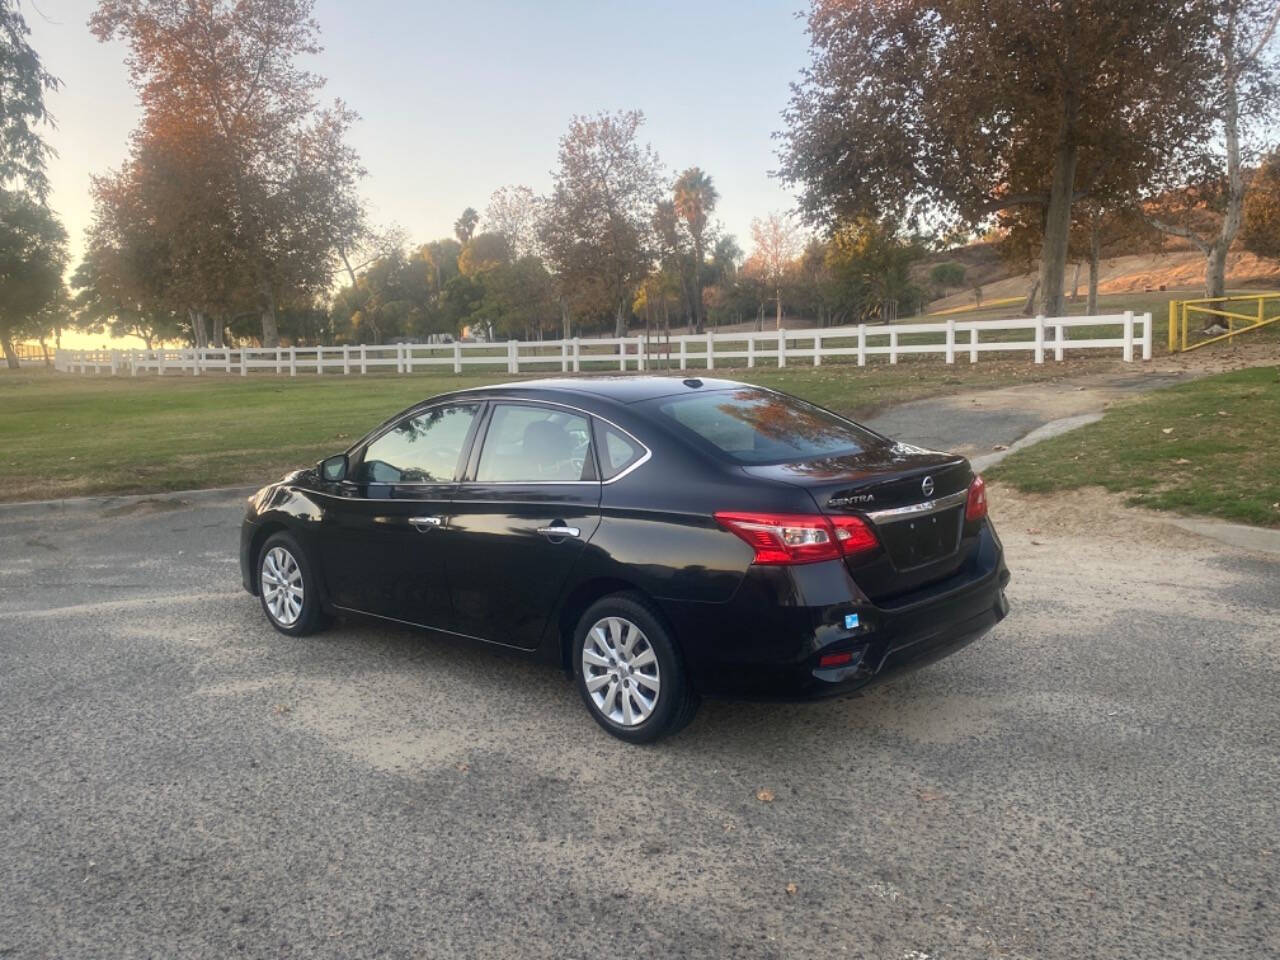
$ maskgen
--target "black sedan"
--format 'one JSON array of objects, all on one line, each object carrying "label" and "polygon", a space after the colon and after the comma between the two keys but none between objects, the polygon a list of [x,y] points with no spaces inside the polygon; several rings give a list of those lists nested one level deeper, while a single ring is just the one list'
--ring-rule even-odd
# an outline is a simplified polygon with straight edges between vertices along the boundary
[{"label": "black sedan", "polygon": [[989,631],[1008,611],[1002,546],[988,517],[983,483],[964,458],[897,443],[829,411],[776,391],[724,380],[639,377],[522,382],[437,396],[394,416],[343,453],[266,487],[251,497],[241,536],[241,575],[276,630],[298,637],[324,627],[336,613],[364,615],[492,644],[561,665],[572,674],[588,710],[606,731],[639,743],[676,731],[691,719],[701,696],[807,699],[851,693],[908,668],[934,661]]}]

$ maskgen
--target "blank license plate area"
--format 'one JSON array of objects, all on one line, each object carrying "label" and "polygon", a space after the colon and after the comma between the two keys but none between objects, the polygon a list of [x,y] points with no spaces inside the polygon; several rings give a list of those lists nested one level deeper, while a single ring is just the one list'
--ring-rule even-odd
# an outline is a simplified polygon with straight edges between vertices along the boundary
[{"label": "blank license plate area", "polygon": [[954,553],[958,548],[961,531],[962,507],[955,508],[922,517],[901,520],[877,527],[878,533],[894,566],[900,570],[909,569],[942,559]]}]

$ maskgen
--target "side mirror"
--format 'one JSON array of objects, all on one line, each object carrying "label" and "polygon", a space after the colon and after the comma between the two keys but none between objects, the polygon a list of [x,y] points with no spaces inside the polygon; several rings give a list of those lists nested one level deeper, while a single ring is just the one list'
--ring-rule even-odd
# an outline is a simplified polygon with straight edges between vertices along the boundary
[{"label": "side mirror", "polygon": [[321,479],[327,482],[340,482],[346,478],[348,467],[348,458],[345,453],[333,456],[320,461],[317,466]]}]

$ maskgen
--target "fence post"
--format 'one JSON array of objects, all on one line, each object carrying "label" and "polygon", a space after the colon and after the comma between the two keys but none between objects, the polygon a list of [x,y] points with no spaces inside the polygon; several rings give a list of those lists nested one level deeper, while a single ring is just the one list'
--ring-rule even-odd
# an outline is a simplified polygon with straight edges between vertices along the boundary
[{"label": "fence post", "polygon": [[643,337],[636,336],[637,358],[637,371],[643,371],[648,368],[647,359],[646,343]]},{"label": "fence post", "polygon": [[581,371],[581,348],[580,337],[573,337],[573,369],[576,374]]},{"label": "fence post", "polygon": [[247,376],[247,363],[249,348],[241,346],[240,355],[240,373],[242,377]]},{"label": "fence post", "polygon": [[714,331],[708,330],[706,333],[706,349],[707,353],[706,366],[708,370],[714,369]]},{"label": "fence post", "polygon": [[275,371],[277,375],[281,374],[283,369],[282,360],[282,348],[278,346],[276,348],[276,360]]},{"label": "fence post", "polygon": [[858,328],[857,347],[857,360],[858,366],[865,366],[867,361],[866,350],[866,324],[859,324]]},{"label": "fence post", "polygon": [[297,367],[296,346],[292,346],[288,349],[290,350],[289,359],[289,372],[291,377],[296,377],[297,373]]},{"label": "fence post", "polygon": [[889,333],[890,339],[890,360],[890,364],[896,364],[898,361],[897,351],[898,345],[898,331],[891,329]]},{"label": "fence post", "polygon": [[453,346],[453,373],[460,374],[462,370],[461,345],[461,341],[454,339]]},{"label": "fence post", "polygon": [[1149,312],[1143,315],[1142,320],[1143,324],[1142,347],[1142,360],[1147,361],[1152,360],[1153,344],[1152,330],[1153,322],[1152,314]]},{"label": "fence post", "polygon": [[1178,301],[1172,299],[1169,304],[1168,347],[1170,353],[1176,352],[1177,346],[1177,331]]},{"label": "fence post", "polygon": [[361,375],[367,374],[367,351],[366,344],[362,343],[360,346],[360,369]]},{"label": "fence post", "polygon": [[755,367],[755,341],[753,333],[748,333],[747,340],[747,367],[750,369]]},{"label": "fence post", "polygon": [[821,333],[815,332],[813,343],[814,347],[813,364],[815,367],[821,365],[822,357],[822,347],[821,343],[822,337]]},{"label": "fence post", "polygon": [[1134,314],[1131,310],[1124,313],[1124,333],[1123,356],[1124,362],[1133,362],[1134,334]]},{"label": "fence post", "polygon": [[679,358],[680,370],[683,371],[687,369],[687,338],[681,335],[679,342]]},{"label": "fence post", "polygon": [[414,352],[415,354],[414,344],[404,344],[405,364],[405,369],[407,373],[412,373],[414,369]]},{"label": "fence post", "polygon": [[946,321],[946,333],[945,362],[952,365],[955,361],[955,345],[956,323],[953,317],[948,317]]},{"label": "fence post", "polygon": [[162,348],[159,352],[159,364],[157,370],[157,375],[162,376],[165,374],[167,363],[167,352]]},{"label": "fence post", "polygon": [[519,358],[517,348],[517,341],[513,340],[508,340],[508,373],[519,373]]},{"label": "fence post", "polygon": [[1062,323],[1058,323],[1054,325],[1055,327],[1055,362],[1061,362],[1064,358],[1064,352],[1065,328]]},{"label": "fence post", "polygon": [[323,375],[323,359],[324,347],[321,345],[317,345],[316,350],[316,375]]},{"label": "fence post", "polygon": [[228,346],[224,346],[224,373],[229,375],[233,372],[232,354],[232,349]]},{"label": "fence post", "polygon": [[781,329],[778,332],[778,367],[782,368],[786,366],[786,331]]},{"label": "fence post", "polygon": [[114,376],[118,375],[119,363],[119,351],[113,348],[110,353],[111,375]]},{"label": "fence post", "polygon": [[136,377],[138,374],[138,352],[136,349],[130,351],[130,375]]},{"label": "fence post", "polygon": [[344,376],[350,374],[350,344],[344,344],[342,349],[343,365],[343,372]]},{"label": "fence post", "polygon": [[568,356],[569,350],[569,342],[562,338],[560,342],[561,354],[561,373],[568,372],[569,366]]},{"label": "fence post", "polygon": [[1038,364],[1043,364],[1044,360],[1045,324],[1045,317],[1042,315],[1037,315],[1035,322],[1034,362]]},{"label": "fence post", "polygon": [[979,329],[976,325],[970,328],[970,345],[969,354],[971,363],[976,363],[978,359]]}]

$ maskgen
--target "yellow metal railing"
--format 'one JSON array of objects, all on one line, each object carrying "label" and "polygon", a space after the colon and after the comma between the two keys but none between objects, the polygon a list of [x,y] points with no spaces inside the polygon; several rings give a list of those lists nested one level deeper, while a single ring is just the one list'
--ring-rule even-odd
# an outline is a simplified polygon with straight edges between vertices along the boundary
[{"label": "yellow metal railing", "polygon": [[[1168,347],[1170,352],[1186,352],[1263,328],[1280,321],[1280,292],[1171,301],[1169,305]],[[1207,336],[1202,332],[1210,326],[1213,318],[1226,327],[1226,332]]]}]

